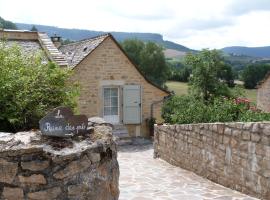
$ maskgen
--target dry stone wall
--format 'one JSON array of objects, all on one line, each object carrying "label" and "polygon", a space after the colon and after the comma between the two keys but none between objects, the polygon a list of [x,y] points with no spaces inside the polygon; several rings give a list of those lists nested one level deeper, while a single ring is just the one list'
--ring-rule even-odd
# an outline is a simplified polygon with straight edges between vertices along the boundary
[{"label": "dry stone wall", "polygon": [[112,139],[111,132],[111,127],[105,126],[97,126],[93,128],[94,133],[86,137],[79,137],[75,139],[55,139],[41,136],[39,132],[21,132],[16,134],[4,133],[0,133],[0,199],[11,200],[51,200],[55,199],[60,200],[87,200],[91,199],[100,200],[117,200],[119,195],[118,183],[119,175],[119,168],[117,160],[117,155],[116,146]]},{"label": "dry stone wall", "polygon": [[175,125],[155,125],[154,156],[163,159],[172,164],[194,172],[199,175],[207,178],[215,182],[247,194],[264,199],[270,199],[270,123],[223,123],[201,124]]}]

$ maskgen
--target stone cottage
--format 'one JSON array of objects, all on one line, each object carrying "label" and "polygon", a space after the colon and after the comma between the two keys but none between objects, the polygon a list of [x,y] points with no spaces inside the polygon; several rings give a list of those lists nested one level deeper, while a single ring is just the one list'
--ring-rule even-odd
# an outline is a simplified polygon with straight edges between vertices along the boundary
[{"label": "stone cottage", "polygon": [[169,95],[169,92],[157,86],[150,81],[142,74],[138,68],[129,58],[118,43],[111,34],[107,34],[65,45],[59,47],[59,37],[52,37],[51,39],[44,33],[24,31],[0,31],[0,38],[4,35],[10,41],[17,41],[24,48],[34,42],[37,49],[42,49],[46,54],[48,59],[54,61],[61,66],[67,66],[72,68],[74,72],[71,81],[80,83],[80,96],[78,102],[79,113],[89,116],[87,117],[99,116],[103,118],[108,122],[114,124],[119,134],[125,133],[129,136],[140,136],[145,137],[149,136],[149,130],[148,123],[149,119],[154,118],[161,121],[161,108],[164,98]]},{"label": "stone cottage", "polygon": [[130,136],[149,136],[147,121],[152,117],[160,119],[160,114],[163,98],[169,95],[167,91],[151,83],[140,71],[133,62],[129,58],[111,34],[107,34],[92,38],[83,40],[70,44],[61,46],[59,49],[65,56],[69,66],[73,68],[74,72],[72,80],[78,82],[81,86],[81,93],[79,99],[79,109],[80,113],[85,114],[90,117],[93,116],[99,116],[118,127],[127,128],[128,132]]},{"label": "stone cottage", "polygon": [[266,112],[270,112],[270,72],[268,72],[264,79],[258,84],[257,89],[257,107],[262,110]]}]

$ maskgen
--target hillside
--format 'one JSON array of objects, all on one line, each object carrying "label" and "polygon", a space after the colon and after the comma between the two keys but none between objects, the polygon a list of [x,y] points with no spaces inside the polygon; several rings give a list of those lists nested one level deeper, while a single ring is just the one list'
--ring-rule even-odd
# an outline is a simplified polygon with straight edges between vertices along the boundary
[{"label": "hillside", "polygon": [[9,29],[17,29],[16,25],[12,22],[10,21],[4,20],[4,19],[0,17],[0,28]]},{"label": "hillside", "polygon": [[[149,33],[142,33],[120,32],[109,32],[120,42],[126,39],[131,39],[135,38],[144,41],[150,41],[155,42],[165,47],[166,48],[172,49],[184,52],[191,52],[195,51],[179,44],[169,41],[163,40],[163,36],[161,34]],[[37,25],[35,23],[35,27],[39,30],[37,31],[45,32],[50,36],[55,34],[60,35],[63,39],[67,39],[75,41],[87,38],[94,37],[101,34],[105,34],[107,32],[100,31],[96,31],[80,29],[73,29],[61,28],[53,26]],[[18,28],[18,29],[29,30],[32,28],[33,24],[17,23],[16,24]]]},{"label": "hillside", "polygon": [[239,56],[244,55],[254,57],[266,58],[270,58],[270,46],[260,47],[247,47],[237,46],[233,46],[231,47],[226,47],[222,49],[221,50],[227,53],[237,55]]}]

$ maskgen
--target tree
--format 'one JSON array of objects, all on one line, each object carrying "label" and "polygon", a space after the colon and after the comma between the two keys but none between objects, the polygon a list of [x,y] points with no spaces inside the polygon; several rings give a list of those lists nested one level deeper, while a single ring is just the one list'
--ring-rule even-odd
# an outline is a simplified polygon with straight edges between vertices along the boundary
[{"label": "tree", "polygon": [[172,64],[167,62],[167,63],[169,66],[170,75],[169,76],[169,80],[176,81],[184,82],[188,82],[189,80],[190,74],[191,76],[191,71],[190,67],[186,66],[179,67],[173,66],[172,65]]},{"label": "tree", "polygon": [[232,65],[226,64],[222,65],[221,65],[219,70],[218,71],[218,78],[226,82],[229,87],[233,87],[235,85],[234,83],[234,79],[235,75],[233,70],[231,66]]},{"label": "tree", "polygon": [[162,47],[152,42],[148,42],[147,44],[146,42],[145,48],[141,51],[140,60],[141,58],[140,68],[145,75],[152,81],[157,84],[163,86],[165,83],[167,79],[169,72],[168,66],[166,65],[165,58]]},{"label": "tree", "polygon": [[205,101],[210,100],[211,97],[218,96],[222,95],[227,96],[229,95],[229,89],[227,85],[220,79],[224,78],[222,73],[225,68],[225,65],[220,53],[216,50],[209,50],[205,49],[198,53],[194,55],[190,54],[187,55],[186,60],[187,65],[192,66],[192,75],[190,79],[191,92],[194,96],[202,98]]},{"label": "tree", "polygon": [[134,40],[127,40],[122,43],[122,46],[132,61],[138,66],[141,71],[148,79],[152,81],[156,84],[162,86],[164,86],[169,74],[169,69],[165,61],[165,57],[163,52],[163,48],[155,43],[151,42],[143,43],[143,42],[136,39]]},{"label": "tree", "polygon": [[252,64],[254,65],[250,65],[245,68],[244,69],[242,73],[242,79],[244,82],[244,87],[248,89],[254,89],[257,85],[265,76],[268,71],[270,71],[270,65],[268,64]]},{"label": "tree", "polygon": [[31,29],[31,31],[36,31],[37,33],[38,30],[34,24]]},{"label": "tree", "polygon": [[16,31],[17,27],[16,24],[12,23],[14,22],[4,20],[4,19],[0,17],[0,28],[9,29],[15,29]]},{"label": "tree", "polygon": [[42,59],[42,55],[34,55],[24,54],[22,50],[17,46],[10,47],[4,42],[0,42],[0,95],[0,131],[9,131],[28,130],[32,128],[37,128],[39,119],[44,116],[47,112],[55,107],[62,105],[66,105],[74,108],[76,104],[76,97],[78,93],[77,87],[73,84],[66,84],[72,72],[68,69],[59,68],[56,64],[52,63],[43,64]]},{"label": "tree", "polygon": [[141,62],[141,53],[142,51],[145,47],[145,45],[143,41],[136,39],[127,39],[121,44],[123,48],[128,55],[131,60],[137,65],[139,66]]}]

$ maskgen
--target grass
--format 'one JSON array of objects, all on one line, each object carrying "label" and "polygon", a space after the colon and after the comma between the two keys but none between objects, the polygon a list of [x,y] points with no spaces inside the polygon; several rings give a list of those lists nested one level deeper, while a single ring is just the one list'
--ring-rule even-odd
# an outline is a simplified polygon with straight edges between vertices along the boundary
[{"label": "grass", "polygon": [[176,95],[184,95],[188,93],[188,87],[187,83],[180,82],[174,81],[169,81],[165,84],[168,86],[169,90],[170,90],[174,91]]},{"label": "grass", "polygon": [[[165,84],[168,86],[169,90],[173,90],[174,91],[176,95],[184,95],[188,93],[188,84],[186,83],[173,81],[169,81]],[[244,89],[246,98],[247,98],[251,101],[255,103],[256,103],[256,99],[257,91],[256,89]]]}]

